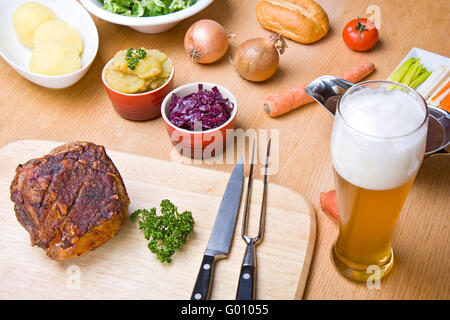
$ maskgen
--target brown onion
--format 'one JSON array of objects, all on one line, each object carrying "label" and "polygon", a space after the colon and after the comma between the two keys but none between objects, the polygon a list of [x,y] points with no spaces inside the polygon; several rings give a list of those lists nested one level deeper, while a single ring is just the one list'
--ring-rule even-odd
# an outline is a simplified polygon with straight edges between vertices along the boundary
[{"label": "brown onion", "polygon": [[228,48],[228,38],[227,33],[221,25],[215,21],[207,19],[203,19],[198,21],[191,26],[186,33],[184,40],[184,46],[186,51],[191,58],[197,62],[204,64],[212,63],[224,56]]},{"label": "brown onion", "polygon": [[283,54],[286,47],[287,47],[285,42],[281,35],[275,34],[268,38],[258,38],[250,39],[242,43],[237,50],[233,61],[232,62],[237,72],[245,79],[250,81],[259,82],[269,79],[276,71],[279,65],[279,54]]}]

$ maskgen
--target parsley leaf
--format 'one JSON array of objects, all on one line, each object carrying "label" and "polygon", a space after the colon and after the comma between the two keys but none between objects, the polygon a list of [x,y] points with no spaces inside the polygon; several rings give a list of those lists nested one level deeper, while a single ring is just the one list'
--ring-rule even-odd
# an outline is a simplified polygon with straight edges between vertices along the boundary
[{"label": "parsley leaf", "polygon": [[140,60],[144,59],[146,57],[147,53],[144,49],[140,48],[139,48],[135,50],[133,48],[129,48],[127,51],[125,59],[127,62],[128,68],[132,70],[136,70],[135,69]]},{"label": "parsley leaf", "polygon": [[152,253],[156,254],[158,259],[162,262],[166,262],[170,263],[172,255],[186,242],[188,234],[193,230],[194,220],[190,211],[185,211],[179,214],[176,206],[167,199],[162,201],[160,205],[162,215],[157,215],[156,208],[153,208],[149,211],[145,209],[141,209],[137,210],[130,215],[130,220],[134,221],[138,220],[139,229],[144,231],[145,240],[149,240],[148,247]]}]

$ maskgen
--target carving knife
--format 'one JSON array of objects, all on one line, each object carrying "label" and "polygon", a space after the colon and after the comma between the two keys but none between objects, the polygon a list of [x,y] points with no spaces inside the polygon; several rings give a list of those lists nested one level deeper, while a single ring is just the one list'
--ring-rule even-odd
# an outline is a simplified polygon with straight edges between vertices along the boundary
[{"label": "carving knife", "polygon": [[238,161],[233,170],[220,204],[216,219],[206,248],[194,288],[191,296],[191,300],[205,300],[209,299],[215,262],[218,259],[226,257],[228,255],[238,214],[243,186],[244,176],[244,167],[242,156]]}]

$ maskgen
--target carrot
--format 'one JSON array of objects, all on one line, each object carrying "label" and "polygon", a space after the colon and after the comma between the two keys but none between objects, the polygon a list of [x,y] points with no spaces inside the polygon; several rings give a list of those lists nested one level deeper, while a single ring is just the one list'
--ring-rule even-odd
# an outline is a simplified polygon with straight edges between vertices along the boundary
[{"label": "carrot", "polygon": [[326,193],[320,193],[320,199],[321,207],[322,211],[326,213],[328,215],[336,222],[338,222],[338,209],[337,204],[336,191],[332,190]]},{"label": "carrot", "polygon": [[363,79],[369,75],[375,70],[375,65],[371,62],[366,62],[358,65],[339,75],[338,76],[338,77],[351,82],[355,83],[359,82]]},{"label": "carrot", "polygon": [[[307,85],[303,84],[292,88],[282,90],[268,97],[264,103],[264,110],[273,118],[286,113],[308,103],[315,101],[312,97],[305,93],[305,89]],[[354,67],[338,76],[339,77],[348,81],[356,83],[371,74],[375,69],[374,63],[366,62]]]},{"label": "carrot", "polygon": [[449,112],[450,112],[450,94],[448,94],[443,100],[440,105],[439,107]]},{"label": "carrot", "polygon": [[436,99],[450,88],[450,81],[448,81],[441,90],[437,93],[436,93],[432,99],[433,101],[436,100]]},{"label": "carrot", "polygon": [[307,85],[301,85],[299,86],[279,91],[272,95],[267,98],[264,104],[264,109],[271,117],[275,117],[283,114],[296,108],[314,101],[316,100],[304,92]]}]

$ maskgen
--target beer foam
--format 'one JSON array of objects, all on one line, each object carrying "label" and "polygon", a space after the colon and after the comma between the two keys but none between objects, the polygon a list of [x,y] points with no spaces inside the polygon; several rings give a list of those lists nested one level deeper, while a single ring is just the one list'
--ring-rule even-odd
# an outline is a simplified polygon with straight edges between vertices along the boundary
[{"label": "beer foam", "polygon": [[414,177],[422,162],[426,142],[427,124],[416,130],[424,120],[426,111],[415,97],[401,90],[388,91],[384,88],[366,88],[361,88],[341,100],[340,113],[336,114],[331,143],[331,151],[334,168],[342,178],[355,185],[363,188],[377,190],[387,190],[402,186],[408,182]]}]

